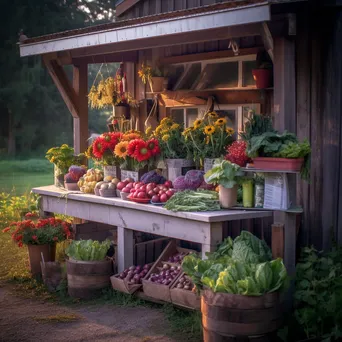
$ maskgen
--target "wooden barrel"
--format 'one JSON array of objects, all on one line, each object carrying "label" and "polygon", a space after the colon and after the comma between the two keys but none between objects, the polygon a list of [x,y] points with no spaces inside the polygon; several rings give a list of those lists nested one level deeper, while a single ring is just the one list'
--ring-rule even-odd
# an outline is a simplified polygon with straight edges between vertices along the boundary
[{"label": "wooden barrel", "polygon": [[110,285],[110,276],[113,275],[113,265],[111,260],[101,261],[78,261],[69,259],[66,263],[67,267],[68,292],[71,297],[77,298],[88,299],[93,298],[99,295],[103,289]]},{"label": "wooden barrel", "polygon": [[275,331],[282,325],[283,319],[283,310],[279,294],[277,293],[272,293],[257,297],[220,293],[215,293],[207,289],[202,292],[201,302],[202,322],[203,328],[204,342],[253,341],[262,336]]}]

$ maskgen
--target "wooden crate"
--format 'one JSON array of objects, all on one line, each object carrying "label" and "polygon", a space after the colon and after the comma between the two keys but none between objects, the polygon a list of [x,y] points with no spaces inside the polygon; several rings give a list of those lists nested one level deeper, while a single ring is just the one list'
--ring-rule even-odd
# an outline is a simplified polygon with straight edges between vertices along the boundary
[{"label": "wooden crate", "polygon": [[[148,280],[142,280],[143,286],[143,291],[146,296],[159,300],[167,302],[171,302],[170,289],[180,276],[181,271],[178,276],[168,285],[157,284],[152,282]],[[175,254],[182,252],[188,252],[190,253],[195,251],[188,249],[182,248],[177,246],[177,240],[171,240],[159,257],[151,269],[151,274],[159,270],[160,267],[163,267],[163,264],[168,261],[169,257],[173,256]]]},{"label": "wooden crate", "polygon": [[176,287],[179,279],[183,277],[190,279],[185,273],[182,273],[179,278],[175,281],[171,287],[170,292],[171,300],[172,304],[190,309],[200,310],[201,306],[201,300],[199,295],[189,290],[180,289]]}]

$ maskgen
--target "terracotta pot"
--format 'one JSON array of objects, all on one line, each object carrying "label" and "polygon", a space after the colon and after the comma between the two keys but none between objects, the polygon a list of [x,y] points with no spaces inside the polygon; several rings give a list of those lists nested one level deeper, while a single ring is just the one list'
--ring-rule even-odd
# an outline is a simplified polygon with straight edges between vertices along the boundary
[{"label": "terracotta pot", "polygon": [[268,88],[271,87],[272,83],[272,70],[268,69],[255,69],[253,70],[252,71],[253,77],[256,82],[256,87],[260,89]]},{"label": "terracotta pot", "polygon": [[164,77],[152,77],[151,83],[150,86],[151,92],[162,92],[164,89]]},{"label": "terracotta pot", "polygon": [[55,261],[56,248],[55,244],[51,245],[47,244],[41,245],[30,245],[29,243],[28,248],[29,258],[31,274],[34,276],[38,275],[42,273],[40,262],[42,261],[41,254],[42,252],[44,257],[44,261],[47,262]]},{"label": "terracotta pot", "polygon": [[67,190],[72,191],[78,191],[80,190],[77,184],[78,183],[68,183],[64,182],[64,186]]},{"label": "terracotta pot", "polygon": [[257,169],[270,170],[286,171],[290,171],[299,172],[300,171],[303,164],[304,160],[303,158],[292,159],[288,158],[280,158],[260,157],[255,157],[257,158],[253,158],[254,167]]},{"label": "terracotta pot", "polygon": [[222,208],[229,208],[235,206],[237,203],[237,194],[238,186],[236,185],[232,188],[226,188],[221,185],[219,187],[219,201]]}]

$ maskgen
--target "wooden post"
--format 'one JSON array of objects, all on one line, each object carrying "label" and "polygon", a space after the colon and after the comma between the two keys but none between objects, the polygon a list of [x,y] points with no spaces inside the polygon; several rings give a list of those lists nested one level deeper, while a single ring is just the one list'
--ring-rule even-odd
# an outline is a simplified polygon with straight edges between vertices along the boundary
[{"label": "wooden post", "polygon": [[132,265],[133,265],[133,255],[134,257],[133,248],[133,230],[127,229],[123,227],[118,226],[117,229],[118,246],[117,244],[118,253],[117,251],[118,257],[117,263],[118,267],[118,272],[121,272],[126,268]]},{"label": "wooden post", "polygon": [[84,152],[88,148],[88,144],[87,140],[89,136],[88,125],[88,101],[87,97],[88,91],[88,68],[87,64],[81,63],[83,64],[74,65],[73,70],[73,87],[77,96],[78,108],[78,117],[74,117],[74,145],[75,153],[79,153]]}]

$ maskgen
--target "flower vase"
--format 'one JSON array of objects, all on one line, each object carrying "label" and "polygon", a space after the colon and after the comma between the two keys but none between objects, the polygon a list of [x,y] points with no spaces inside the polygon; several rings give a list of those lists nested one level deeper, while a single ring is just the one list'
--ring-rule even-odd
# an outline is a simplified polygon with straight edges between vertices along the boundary
[{"label": "flower vase", "polygon": [[238,186],[236,185],[232,188],[226,188],[221,185],[219,185],[219,198],[220,206],[223,208],[229,208],[235,206],[237,203],[237,194]]},{"label": "flower vase", "polygon": [[29,244],[28,247],[29,258],[30,268],[31,274],[34,276],[38,275],[42,273],[40,262],[42,261],[42,257],[41,254],[43,254],[44,260],[46,262],[55,261],[56,248],[56,244],[52,244],[34,245]]},{"label": "flower vase", "polygon": [[58,187],[64,187],[64,174],[61,169],[54,165],[54,185]]},{"label": "flower vase", "polygon": [[169,180],[173,182],[177,177],[185,175],[187,171],[195,169],[195,164],[192,160],[184,159],[166,159],[165,161],[167,165],[168,179]]}]

